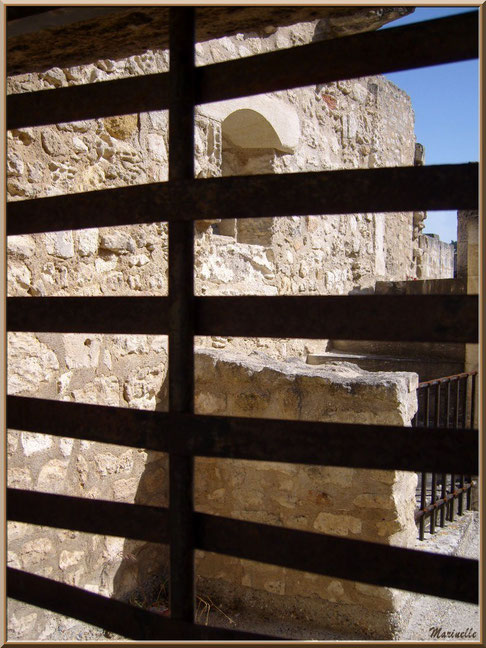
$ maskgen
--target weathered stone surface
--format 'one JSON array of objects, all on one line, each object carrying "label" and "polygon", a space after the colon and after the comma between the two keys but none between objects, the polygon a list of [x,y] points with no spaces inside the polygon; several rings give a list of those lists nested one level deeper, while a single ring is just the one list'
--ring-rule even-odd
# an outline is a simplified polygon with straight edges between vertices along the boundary
[{"label": "weathered stone surface", "polygon": [[59,369],[59,362],[54,352],[44,344],[40,342],[33,333],[9,333],[7,343],[9,372],[8,377],[8,393],[13,394],[34,393],[42,383],[55,380],[55,371]]},{"label": "weathered stone surface", "polygon": [[52,543],[47,537],[40,537],[23,544],[22,548],[21,559],[22,567],[28,570],[39,566],[51,553],[53,548]]},{"label": "weathered stone surface", "polygon": [[66,364],[69,369],[92,368],[98,366],[101,344],[101,336],[97,335],[93,336],[87,336],[79,334],[65,334],[63,338],[65,350],[65,360]]},{"label": "weathered stone surface", "polygon": [[8,254],[19,256],[21,258],[28,258],[32,256],[35,251],[36,245],[35,241],[33,237],[29,235],[21,235],[16,236],[9,236],[7,239],[7,250]]},{"label": "weathered stone surface", "polygon": [[[196,178],[263,173],[281,173],[413,164],[416,155],[410,99],[387,79],[372,77],[282,92],[244,106],[227,103],[196,108]],[[372,292],[377,278],[404,280],[413,277],[418,265],[417,218],[410,214],[356,214],[215,222],[207,219],[195,223],[197,295],[346,294],[353,291]],[[414,379],[404,374],[371,374],[346,363],[318,368],[303,364],[307,354],[325,351],[328,341],[214,338],[196,338],[196,345],[211,349],[197,354],[196,409],[200,413],[408,425],[416,407]],[[198,509],[225,516],[400,545],[409,543],[413,525],[415,476],[395,472],[197,459],[196,500]],[[167,110],[9,132],[8,199],[15,200],[167,180]],[[25,393],[98,404],[153,409],[166,408],[167,338],[163,336],[53,335],[14,334],[9,352],[11,393]],[[152,224],[43,234],[9,239],[9,295],[167,295],[167,224]],[[167,507],[168,458],[153,452],[138,452],[67,438],[52,443],[49,436],[10,438],[10,484],[92,497]],[[198,557],[198,574],[251,596],[275,597],[317,619],[330,608],[347,624],[367,623],[376,612],[376,627],[391,627],[386,615],[401,605],[388,591],[358,588],[358,584],[208,554]],[[12,527],[12,552],[22,564],[22,542],[41,540],[39,545],[27,545],[27,559],[59,579],[109,596],[128,592],[166,563],[161,548],[142,545],[132,554],[123,540],[106,541]],[[340,7],[327,22],[268,31],[197,44],[197,64],[206,64],[304,43],[389,20],[388,9],[358,8],[354,22],[345,21]],[[11,92],[25,92],[168,70],[168,52],[150,51],[124,60],[105,59],[80,68],[60,68],[8,80]],[[242,119],[241,109],[255,110],[255,121]],[[251,123],[259,127],[257,145]]]},{"label": "weathered stone surface", "polygon": [[63,550],[60,555],[59,562],[59,568],[63,571],[73,566],[78,564],[84,557],[84,553],[81,551],[73,551]]},{"label": "weathered stone surface", "polygon": [[8,486],[14,488],[26,489],[30,489],[32,485],[32,478],[31,473],[29,468],[14,467],[9,469],[7,477]]},{"label": "weathered stone surface", "polygon": [[49,449],[52,445],[52,437],[44,434],[28,432],[22,432],[20,437],[23,453],[27,458],[34,454]]},{"label": "weathered stone surface", "polygon": [[57,493],[65,492],[66,488],[65,481],[67,474],[68,460],[51,459],[43,466],[39,474],[36,486],[40,490],[48,492]]}]

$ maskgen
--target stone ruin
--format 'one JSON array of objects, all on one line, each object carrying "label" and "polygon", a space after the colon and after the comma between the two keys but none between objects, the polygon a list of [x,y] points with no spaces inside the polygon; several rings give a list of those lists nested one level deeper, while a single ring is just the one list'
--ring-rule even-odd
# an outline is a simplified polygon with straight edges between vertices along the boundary
[{"label": "stone ruin", "polygon": [[[421,235],[425,213],[359,213],[347,215],[196,221],[196,295],[293,295],[373,293],[376,283],[453,277],[453,247]],[[378,76],[199,106],[196,115],[196,176],[206,177],[423,164],[423,148],[415,142],[413,112],[409,96],[384,77]],[[417,374],[402,372],[369,372],[344,361],[315,366],[306,363],[308,354],[325,354],[329,340],[196,338],[196,409],[198,413],[325,421],[409,425],[416,409]],[[416,476],[411,473],[213,459],[196,459],[196,509],[208,513],[403,546],[413,545]],[[167,111],[162,111],[15,130],[8,133],[8,200],[18,200],[167,180]],[[8,334],[9,394],[144,409],[166,409],[167,340],[165,336],[30,333]],[[13,236],[8,239],[8,295],[15,296],[167,295],[167,227],[163,222],[144,225]],[[406,593],[198,551],[197,573],[200,590],[210,592],[228,605],[246,605],[267,614],[305,619],[310,627],[330,627],[372,637],[389,638],[396,632],[407,597]],[[167,506],[167,455],[68,438],[10,430],[8,434],[8,484],[12,487],[93,498]],[[8,564],[109,596],[127,598],[166,577],[167,548],[163,546],[10,522]],[[150,50],[141,55],[8,78],[9,92],[14,93],[100,81],[168,70],[168,51]],[[242,34],[197,44],[198,65],[308,42],[323,35],[323,25],[315,22],[280,28],[266,35]],[[74,626],[72,621],[14,601],[9,603],[9,640],[52,639],[59,628],[68,634]]]}]

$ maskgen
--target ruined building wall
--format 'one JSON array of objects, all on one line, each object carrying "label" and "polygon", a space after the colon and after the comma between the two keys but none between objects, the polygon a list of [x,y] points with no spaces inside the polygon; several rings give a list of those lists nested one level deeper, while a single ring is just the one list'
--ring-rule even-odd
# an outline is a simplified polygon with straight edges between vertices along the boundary
[{"label": "ruined building wall", "polygon": [[[353,291],[372,291],[376,278],[407,279],[413,271],[412,214],[358,214],[274,219],[262,231],[255,222],[221,232],[222,223],[196,223],[196,287],[198,294],[343,294]],[[247,173],[287,172],[413,164],[413,115],[407,95],[381,76],[283,92],[269,98],[295,112],[299,122],[299,138],[293,147],[257,149],[228,140],[220,105],[200,107],[196,119],[196,173],[200,177]],[[14,131],[8,134],[8,199],[17,200],[167,180],[167,112],[161,111]],[[9,393],[134,408],[164,409],[163,387],[167,368],[167,338],[160,336],[56,335],[31,333],[9,334]],[[79,295],[165,295],[167,291],[167,231],[164,222],[149,225],[8,237],[9,296]],[[146,503],[165,505],[166,456],[136,450],[17,431],[9,432],[9,486],[124,501],[145,498]],[[126,556],[122,540],[14,524],[9,525],[10,564],[108,595],[114,593],[117,572]],[[92,65],[10,78],[10,92],[22,92],[167,70],[168,52],[150,52],[121,61],[102,60]],[[379,540],[406,542],[410,532],[410,483],[395,476],[367,481],[357,472],[353,477],[357,489],[368,485],[371,496],[384,497],[392,510]],[[311,41],[315,26],[304,25],[295,30],[278,30],[267,39],[240,36],[197,46],[200,63]],[[211,338],[199,338],[196,345],[231,351],[262,350],[277,361],[325,348],[326,341]],[[383,376],[383,392],[375,385],[376,422],[410,421],[412,406],[405,378],[397,398],[394,382]],[[221,512],[222,501],[228,501],[227,515],[234,513],[233,495],[209,497],[219,490],[217,468],[209,460],[201,474],[201,506]],[[328,583],[319,588],[322,600],[377,605],[380,597],[367,590]],[[261,372],[239,364],[252,378],[257,394],[227,408],[227,413],[277,415],[263,409],[259,398],[270,389]],[[20,607],[10,617],[11,631],[15,637],[49,635],[49,623]],[[344,398],[341,416],[350,415],[347,383],[308,376],[301,367],[302,383],[319,384],[316,394],[334,390]],[[360,524],[350,520],[347,533],[370,535],[377,507],[363,504]],[[316,522],[325,505],[319,500],[296,526],[324,531]],[[278,576],[277,592],[303,594],[303,585]],[[151,574],[140,567],[132,570],[121,588],[124,592]],[[286,522],[287,503],[269,502],[269,516]],[[291,402],[284,409],[289,418],[316,418],[330,416],[296,410]],[[242,586],[259,587],[256,575],[238,567]],[[203,400],[202,411],[223,411],[217,401],[220,385],[212,400]],[[408,500],[407,521],[396,526],[402,499]],[[150,564],[151,548],[139,549],[139,566]],[[341,504],[357,512],[355,490]],[[200,565],[208,579],[212,574],[208,557]],[[264,488],[261,472],[253,489]],[[325,473],[312,473],[319,484]],[[262,580],[260,590],[270,591]],[[358,372],[356,384],[365,377]]]}]

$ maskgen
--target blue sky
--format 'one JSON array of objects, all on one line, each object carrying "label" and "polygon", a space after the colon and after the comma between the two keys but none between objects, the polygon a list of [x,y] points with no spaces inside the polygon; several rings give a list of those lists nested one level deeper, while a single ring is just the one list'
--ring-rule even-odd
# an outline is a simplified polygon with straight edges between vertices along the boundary
[{"label": "blue sky", "polygon": [[[417,141],[425,146],[425,164],[443,164],[479,161],[479,101],[478,89],[479,69],[478,60],[393,73],[384,75],[395,83],[410,96],[415,114],[415,129]],[[439,234],[441,239],[448,242],[457,238],[457,225],[456,212],[433,211],[428,213],[424,231]],[[475,7],[417,7],[413,13],[401,19],[392,22],[382,28],[393,27],[475,10]]]}]

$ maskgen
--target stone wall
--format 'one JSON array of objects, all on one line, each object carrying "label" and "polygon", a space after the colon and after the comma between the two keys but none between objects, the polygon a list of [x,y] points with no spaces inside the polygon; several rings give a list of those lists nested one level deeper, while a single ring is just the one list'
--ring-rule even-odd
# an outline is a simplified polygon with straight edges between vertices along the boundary
[{"label": "stone wall", "polygon": [[[416,475],[409,473],[200,458],[196,460],[196,509],[206,513],[410,547],[416,536],[414,519]],[[196,412],[209,414],[404,425],[408,425],[416,409],[415,374],[368,373],[346,363],[316,369],[297,360],[291,363],[274,360],[265,354],[239,355],[218,350],[201,350],[196,357]],[[371,636],[391,636],[399,623],[399,612],[406,597],[398,592],[211,554],[198,554],[197,567],[201,591],[219,595],[232,591],[226,605],[259,600],[277,617],[291,607],[298,618],[307,618],[310,627],[342,627]],[[168,470],[166,454],[11,430],[8,437],[9,486],[86,497],[167,507]],[[147,591],[167,576],[167,551],[164,546],[11,522],[8,526],[9,547],[8,564],[106,595],[124,599],[135,591]],[[125,351],[115,359],[118,376],[128,366],[133,379],[123,387],[123,396],[133,396],[129,404],[123,400],[112,376],[89,382],[88,376],[95,358],[100,362],[106,351],[98,339],[72,335],[64,349],[66,364],[75,359],[87,371],[86,384],[78,390],[59,392],[68,383],[62,362],[52,339],[28,334],[16,336],[11,352],[21,343],[31,349],[32,367],[24,366],[32,394],[78,400],[116,405],[166,409],[168,389],[156,365],[165,353],[164,340],[139,336],[111,342]],[[18,604],[11,604],[10,640],[49,636],[52,615]],[[42,382],[43,391],[34,381]]]},{"label": "stone wall", "polygon": [[418,248],[415,252],[417,266],[416,271],[418,279],[429,279],[450,278],[454,278],[454,246],[440,240],[439,236],[435,234],[425,234],[418,237]]},{"label": "stone wall", "polygon": [[[196,294],[342,294],[373,290],[376,279],[405,280],[414,273],[413,214],[361,214],[218,222],[196,222]],[[369,78],[290,90],[267,97],[275,112],[265,113],[271,135],[262,149],[252,144],[248,129],[236,144],[234,129],[228,128],[228,105],[218,104],[199,107],[196,117],[196,177],[406,165],[414,163],[413,113],[407,95],[381,76]],[[365,410],[374,422],[408,424],[414,411],[414,387],[407,376],[371,375],[346,366],[326,370],[276,362],[325,350],[327,341],[214,338],[197,338],[197,346],[234,352],[265,351],[265,369],[235,356],[224,362],[208,350],[197,361],[213,379],[207,385],[199,375],[198,407],[204,412],[328,420],[363,420]],[[406,544],[411,534],[412,478],[402,474],[264,465],[254,467],[208,460],[198,463],[198,506],[205,510],[315,530],[340,533]],[[160,111],[8,132],[8,200],[18,200],[167,180],[167,112]],[[9,393],[79,402],[152,409],[165,408],[164,383],[167,366],[167,340],[161,336],[56,335],[31,332],[8,336]],[[83,295],[167,295],[167,224],[156,224],[8,237],[8,294],[12,296]],[[11,430],[8,441],[9,486],[83,496],[166,505],[167,457],[141,451]],[[151,546],[127,548],[123,540],[10,523],[10,564],[108,595],[123,595],[165,569],[166,554]],[[239,580],[230,586],[239,596],[285,594],[315,619],[333,604],[325,623],[349,622],[367,632],[389,633],[396,622],[391,618],[398,608],[396,593],[267,567],[261,572],[243,562],[217,564],[206,555],[198,563],[201,575],[211,580],[218,573],[226,583],[233,566]],[[151,51],[119,61],[105,60],[86,65],[9,78],[9,93],[52,88],[168,70],[167,51]],[[198,45],[198,65],[312,41],[316,32],[315,23],[277,30],[267,37],[243,34]],[[21,606],[11,614],[11,638],[49,637],[49,623],[43,615]],[[230,383],[222,394],[219,372],[245,384],[245,393]],[[290,132],[274,115],[295,115],[298,128]],[[310,492],[314,492],[302,516],[295,512]],[[248,493],[237,482],[248,470]],[[331,410],[321,405],[332,394]],[[237,502],[239,489],[249,497]],[[256,97],[253,106],[264,112]]]}]

